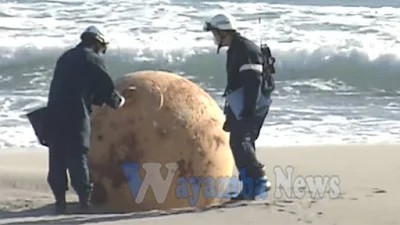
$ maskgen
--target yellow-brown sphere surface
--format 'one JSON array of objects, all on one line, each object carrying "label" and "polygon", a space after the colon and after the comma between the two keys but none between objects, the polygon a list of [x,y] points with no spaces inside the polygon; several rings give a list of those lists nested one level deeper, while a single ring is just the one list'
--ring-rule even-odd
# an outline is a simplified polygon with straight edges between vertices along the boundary
[{"label": "yellow-brown sphere surface", "polygon": [[[126,97],[126,104],[121,108],[116,110],[106,106],[95,109],[92,115],[92,135],[91,148],[89,152],[89,167],[92,180],[94,184],[92,196],[92,201],[103,205],[111,211],[126,212],[156,209],[165,209],[195,206],[202,207],[220,201],[224,182],[217,183],[218,179],[232,176],[234,164],[227,133],[222,130],[224,115],[215,101],[201,88],[187,79],[176,74],[160,71],[141,71],[124,76],[116,81],[116,89]],[[143,168],[144,163],[155,163],[161,165],[160,174],[147,174],[156,184],[158,200],[150,186],[140,203],[134,197],[128,184],[126,175],[120,166],[124,163],[137,163],[140,169],[140,177],[144,184],[146,172]],[[184,178],[189,182],[189,177],[196,177],[200,190],[192,190],[192,184],[183,184]],[[166,166],[169,162],[178,166],[175,170],[169,170],[172,180],[168,187],[168,170]],[[214,195],[209,195],[210,186],[214,187]],[[166,191],[166,196],[163,200],[162,189]],[[187,196],[179,197],[187,189]],[[208,186],[208,192],[204,192],[204,186]]]}]

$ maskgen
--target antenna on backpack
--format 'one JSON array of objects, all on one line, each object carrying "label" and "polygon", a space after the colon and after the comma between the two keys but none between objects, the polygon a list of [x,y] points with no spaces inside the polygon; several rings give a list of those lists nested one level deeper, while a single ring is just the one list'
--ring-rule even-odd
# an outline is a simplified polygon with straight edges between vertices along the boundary
[{"label": "antenna on backpack", "polygon": [[268,74],[273,74],[275,73],[274,62],[275,64],[275,59],[272,55],[271,51],[268,45],[262,43],[261,22],[261,16],[259,19],[259,31],[260,37],[259,35],[260,41],[260,48],[262,53],[264,57],[266,62],[264,66],[264,67],[268,72]]},{"label": "antenna on backpack", "polygon": [[261,26],[261,17],[259,17],[258,21],[259,19],[259,34],[260,48],[262,45],[262,34],[261,29],[262,31]]}]

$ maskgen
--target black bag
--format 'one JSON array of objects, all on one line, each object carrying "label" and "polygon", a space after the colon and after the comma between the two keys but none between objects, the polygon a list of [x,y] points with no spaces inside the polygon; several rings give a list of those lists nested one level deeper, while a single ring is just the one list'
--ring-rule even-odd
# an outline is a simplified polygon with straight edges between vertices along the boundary
[{"label": "black bag", "polygon": [[274,75],[276,71],[275,70],[274,64],[276,60],[275,59],[272,55],[270,48],[269,49],[268,45],[263,44],[265,45],[261,45],[261,51],[263,55],[263,77],[264,77],[262,86],[263,90],[262,91],[264,95],[269,96],[275,89],[275,80],[273,75]]},{"label": "black bag", "polygon": [[47,107],[44,107],[37,109],[27,114],[26,115],[30,122],[32,126],[36,136],[38,139],[40,144],[44,146],[48,147],[48,133],[47,124],[46,122],[48,109]]}]

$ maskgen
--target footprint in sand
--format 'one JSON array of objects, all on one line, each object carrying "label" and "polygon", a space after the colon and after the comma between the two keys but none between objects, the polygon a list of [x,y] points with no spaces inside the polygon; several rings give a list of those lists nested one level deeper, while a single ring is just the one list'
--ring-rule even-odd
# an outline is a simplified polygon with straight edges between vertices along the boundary
[{"label": "footprint in sand", "polygon": [[373,188],[372,190],[374,191],[371,191],[375,194],[386,194],[387,193],[386,190],[381,189],[377,188]]},{"label": "footprint in sand", "polygon": [[374,197],[374,193],[375,195],[378,194],[386,194],[387,192],[388,191],[378,188],[372,188],[372,194],[367,194],[364,196],[369,197]]},{"label": "footprint in sand", "polygon": [[283,208],[287,206],[288,205],[292,204],[293,202],[292,200],[288,200],[284,199],[285,200],[277,200],[273,202],[273,206],[274,205],[278,207]]}]

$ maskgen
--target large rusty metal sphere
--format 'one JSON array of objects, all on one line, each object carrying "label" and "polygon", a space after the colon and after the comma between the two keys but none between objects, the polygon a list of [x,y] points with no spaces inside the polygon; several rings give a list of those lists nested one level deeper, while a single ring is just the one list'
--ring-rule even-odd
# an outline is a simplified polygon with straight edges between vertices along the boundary
[{"label": "large rusty metal sphere", "polygon": [[[166,209],[195,206],[200,207],[206,206],[221,200],[221,192],[227,183],[217,183],[218,179],[232,176],[234,163],[229,144],[227,133],[222,130],[224,115],[215,101],[199,86],[187,79],[178,75],[161,71],[141,71],[124,76],[116,81],[116,89],[126,97],[126,104],[121,108],[116,110],[106,106],[95,109],[92,115],[92,135],[91,148],[89,154],[89,165],[91,177],[94,184],[92,198],[93,203],[102,204],[110,211],[126,212],[159,209]],[[141,202],[136,201],[127,182],[132,176],[127,177],[121,167],[122,163],[133,163],[139,164],[141,181],[145,178],[146,173],[143,167],[144,163],[157,163],[161,165],[160,172],[163,179],[167,179],[168,170],[165,166],[170,162],[178,167],[169,171],[173,175],[170,188],[168,182],[158,179],[156,187],[160,189],[156,195],[150,187]],[[188,196],[179,198],[177,190],[182,190],[182,178],[198,177],[201,191],[192,189],[190,184],[187,184]],[[206,196],[203,187],[210,187],[210,178],[214,183],[215,196]],[[162,199],[161,189],[166,190],[166,198]],[[158,174],[151,175],[155,180]]]}]

